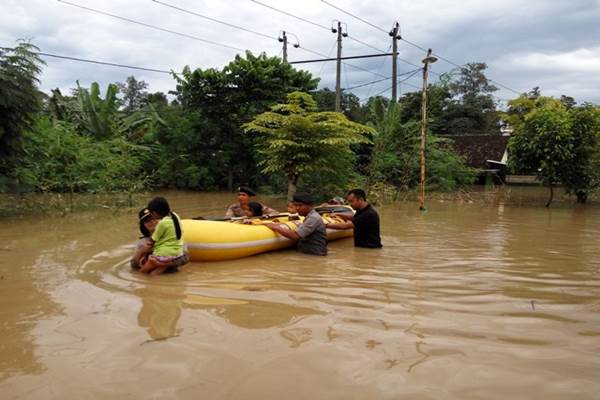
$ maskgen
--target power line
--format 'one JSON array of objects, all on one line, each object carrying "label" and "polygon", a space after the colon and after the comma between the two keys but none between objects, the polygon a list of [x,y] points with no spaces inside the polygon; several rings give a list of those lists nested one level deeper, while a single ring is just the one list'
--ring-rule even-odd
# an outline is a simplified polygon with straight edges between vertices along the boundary
[{"label": "power line", "polygon": [[280,13],[287,15],[291,17],[305,22],[323,29],[330,31],[330,27],[325,26],[315,22],[302,18],[282,10],[276,8],[261,2],[257,0],[250,0],[253,2],[262,6],[273,10]]},{"label": "power line", "polygon": [[[271,6],[261,2],[257,0],[250,0],[253,2],[277,12],[291,17],[310,24],[318,27],[325,30],[330,31],[331,28],[315,22],[306,19],[295,15],[285,11]],[[386,51],[373,46],[352,36],[348,35],[347,37],[359,43],[382,53],[385,53]],[[396,58],[400,61],[416,67],[420,67],[420,66],[409,61],[400,58]],[[372,71],[364,70],[377,75],[382,76],[384,75],[373,73]],[[352,66],[352,64],[348,64],[346,65]]]},{"label": "power line", "polygon": [[[326,58],[330,58],[331,56],[331,52],[332,52],[336,45],[337,41],[334,41]],[[318,76],[322,76],[321,75],[324,67],[327,63],[328,62],[323,62],[319,71]]]},{"label": "power line", "polygon": [[[380,31],[387,33],[386,31],[379,27],[355,15],[332,4],[325,0],[320,0],[329,6],[338,10]],[[465,67],[458,64],[452,61],[437,53],[433,53],[433,55],[446,62],[459,68],[464,71],[466,70],[468,71]],[[414,47],[426,52],[429,50],[417,44],[403,38],[399,39]],[[508,90],[520,95],[522,93],[515,90],[492,79],[488,79],[489,81],[498,85]],[[432,71],[431,73],[438,76],[442,76],[441,75]]]},{"label": "power line", "polygon": [[[384,58],[381,63],[377,71],[379,73],[382,69],[385,64],[386,59]],[[372,89],[372,85],[370,86],[369,87],[369,91],[368,89],[367,96],[371,95],[370,94]],[[386,52],[390,52],[389,51],[392,47],[392,45],[390,44],[387,49]]]},{"label": "power line", "polygon": [[368,25],[372,26],[372,27],[381,31],[387,34],[388,32],[377,26],[361,18],[342,9],[324,0],[320,0],[329,6],[338,10],[345,14],[346,14]]},{"label": "power line", "polygon": [[[350,90],[370,85],[381,82],[387,80],[392,79],[392,77],[386,77],[388,78],[384,78],[377,80],[354,86],[352,87],[345,88],[342,90]],[[412,75],[405,79],[409,79],[416,74],[419,70],[420,72],[421,68],[418,69],[414,70],[403,73],[398,75],[398,77],[410,74],[412,74]]]},{"label": "power line", "polygon": [[[134,66],[116,63],[87,59],[76,57],[60,55],[43,52],[31,52],[34,54],[45,57],[49,57],[74,61],[110,66],[131,69],[160,73],[171,74],[180,74],[173,71],[162,70],[153,68]],[[14,50],[14,48],[6,47],[0,47],[0,48],[5,49]]]},{"label": "power line", "polygon": [[244,51],[244,49],[239,48],[225,44],[220,43],[205,39],[195,36],[171,30],[142,22],[112,14],[102,11],[80,5],[63,0],[56,0],[59,2],[75,7],[114,18],[149,28],[169,33],[180,36],[218,46],[239,51]]},{"label": "power line", "polygon": [[[347,56],[339,58],[342,60],[355,59],[371,58],[378,57],[390,56],[393,54],[391,53],[382,53],[380,54],[373,54],[354,56]],[[289,62],[289,64],[293,64],[310,63],[326,61],[335,61],[338,59],[336,58],[323,58],[325,59],[306,60]]]},{"label": "power line", "polygon": [[[343,63],[352,68],[359,70],[381,77],[385,77],[385,75],[380,74],[364,68],[358,66],[354,64],[349,63],[342,61]],[[319,52],[301,46],[300,49],[310,53],[324,57],[328,60],[329,56]],[[335,43],[334,41],[334,45],[335,47]]]},{"label": "power line", "polygon": [[250,33],[263,37],[274,40],[278,40],[278,37],[272,36],[246,28],[220,20],[192,11],[169,4],[158,0],[151,0],[154,2],[173,9],[196,16],[217,23],[237,29]]}]

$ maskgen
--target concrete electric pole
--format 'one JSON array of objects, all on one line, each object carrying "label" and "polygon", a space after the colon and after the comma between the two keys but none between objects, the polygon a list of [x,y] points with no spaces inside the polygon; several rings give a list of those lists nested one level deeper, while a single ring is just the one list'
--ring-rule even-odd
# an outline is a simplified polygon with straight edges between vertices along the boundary
[{"label": "concrete electric pole", "polygon": [[341,72],[342,42],[342,38],[348,36],[346,27],[346,32],[342,32],[342,23],[339,21],[337,21],[337,28],[333,27],[331,29],[333,33],[337,33],[337,52],[336,75],[336,86],[335,109],[336,112],[341,112]]},{"label": "concrete electric pole", "polygon": [[399,22],[395,22],[392,29],[389,34],[392,38],[392,85],[393,83],[392,90],[392,101],[397,103],[397,57],[398,53],[397,48],[397,40],[401,39]]},{"label": "concrete electric pole", "polygon": [[420,211],[426,211],[425,202],[425,165],[426,161],[425,156],[426,139],[427,129],[427,88],[428,66],[437,61],[437,58],[432,56],[432,50],[429,49],[426,57],[421,61],[424,65],[423,70],[423,80],[422,95],[421,114],[422,114],[421,129],[420,164]]}]

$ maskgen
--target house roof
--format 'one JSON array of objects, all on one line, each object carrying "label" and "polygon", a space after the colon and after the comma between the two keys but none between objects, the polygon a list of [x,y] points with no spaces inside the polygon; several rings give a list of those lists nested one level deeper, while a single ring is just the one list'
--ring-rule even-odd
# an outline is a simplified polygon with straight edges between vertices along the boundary
[{"label": "house roof", "polygon": [[489,168],[485,160],[490,160],[501,161],[509,140],[510,136],[492,135],[449,135],[444,137],[453,141],[453,147],[457,153],[464,157],[467,165],[471,167],[482,169]]}]

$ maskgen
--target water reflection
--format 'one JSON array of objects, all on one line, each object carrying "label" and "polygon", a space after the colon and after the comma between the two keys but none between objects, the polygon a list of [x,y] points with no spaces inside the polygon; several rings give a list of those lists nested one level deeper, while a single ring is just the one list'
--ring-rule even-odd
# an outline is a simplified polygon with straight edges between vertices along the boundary
[{"label": "water reflection", "polygon": [[145,327],[151,339],[156,340],[165,340],[179,335],[182,329],[177,329],[177,324],[181,315],[183,303],[185,296],[183,286],[160,286],[135,289],[133,293],[141,298],[142,304],[137,320],[140,327]]}]

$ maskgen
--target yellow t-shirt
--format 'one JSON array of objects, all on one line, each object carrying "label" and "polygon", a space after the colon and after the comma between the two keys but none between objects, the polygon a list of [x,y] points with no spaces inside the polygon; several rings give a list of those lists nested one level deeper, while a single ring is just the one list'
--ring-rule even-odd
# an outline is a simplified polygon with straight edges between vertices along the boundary
[{"label": "yellow t-shirt", "polygon": [[181,238],[177,240],[174,222],[171,216],[166,216],[159,221],[153,234],[151,239],[155,242],[154,244],[153,255],[160,256],[178,256],[183,254],[183,247],[184,243],[183,238],[183,229]]}]

